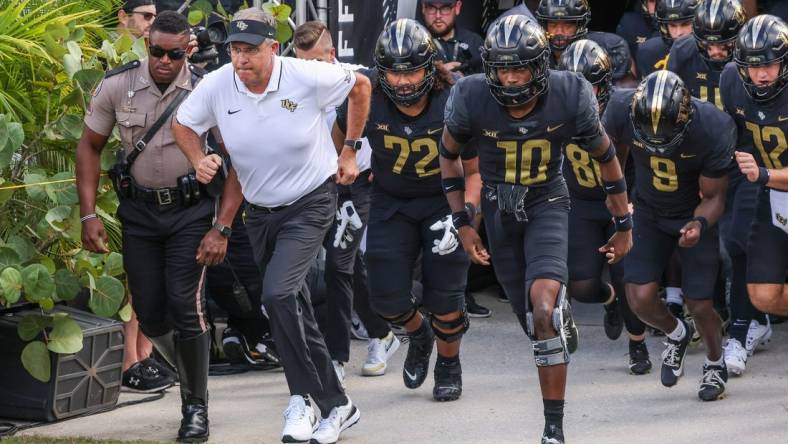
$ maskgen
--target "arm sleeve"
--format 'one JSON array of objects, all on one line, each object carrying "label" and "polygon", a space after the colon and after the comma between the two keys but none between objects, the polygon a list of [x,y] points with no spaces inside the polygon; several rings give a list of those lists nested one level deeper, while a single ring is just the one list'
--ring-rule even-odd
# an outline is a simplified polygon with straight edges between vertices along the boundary
[{"label": "arm sleeve", "polygon": [[586,81],[579,81],[580,90],[577,96],[577,108],[575,116],[576,133],[575,138],[583,149],[588,149],[595,144],[596,139],[603,133],[599,117],[597,100],[593,93],[591,85]]},{"label": "arm sleeve", "polygon": [[445,123],[450,133],[454,139],[463,144],[467,143],[472,138],[472,129],[469,111],[466,105],[464,96],[465,84],[467,78],[463,78],[452,87],[445,106],[444,117]]},{"label": "arm sleeve", "polygon": [[315,78],[316,89],[318,105],[321,109],[332,106],[336,107],[342,104],[346,99],[356,82],[356,74],[350,69],[345,68],[340,65],[321,62],[312,62],[309,67]]},{"label": "arm sleeve", "polygon": [[671,48],[667,61],[667,64],[665,69],[671,71],[678,74],[681,70],[680,63],[679,51],[678,50],[679,46],[675,43]]},{"label": "arm sleeve", "polygon": [[104,136],[109,136],[113,128],[116,123],[115,108],[111,95],[114,88],[106,84],[108,80],[103,80],[96,88],[96,90],[91,100],[87,111],[84,120],[85,125],[95,132]]},{"label": "arm sleeve", "polygon": [[202,135],[217,125],[211,93],[213,83],[211,76],[200,82],[192,92],[179,107],[176,117],[179,123],[191,129],[198,135]]},{"label": "arm sleeve", "polygon": [[717,178],[729,173],[735,164],[733,159],[736,141],[736,127],[731,117],[715,109],[714,111],[720,114],[721,120],[715,125],[708,127],[715,130],[710,134],[709,139],[713,141],[713,146],[704,162],[702,173],[703,176]]},{"label": "arm sleeve", "polygon": [[619,143],[621,138],[621,130],[623,122],[625,122],[626,118],[621,112],[619,112],[622,107],[618,102],[616,95],[614,94],[611,98],[601,119],[601,122],[607,134],[615,143]]}]

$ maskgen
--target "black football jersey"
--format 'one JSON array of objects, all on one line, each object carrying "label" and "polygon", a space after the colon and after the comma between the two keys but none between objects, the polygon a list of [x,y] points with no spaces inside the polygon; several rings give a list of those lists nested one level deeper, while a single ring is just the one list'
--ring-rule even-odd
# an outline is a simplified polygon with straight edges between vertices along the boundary
[{"label": "black football jersey", "polygon": [[632,57],[635,58],[640,46],[650,38],[659,36],[658,30],[654,27],[653,20],[647,20],[640,12],[628,11],[623,14],[616,29],[616,34],[624,38],[628,43]]},{"label": "black football jersey", "polygon": [[666,68],[668,55],[671,48],[663,41],[661,37],[652,37],[639,47],[636,58],[636,64],[639,78],[643,78],[655,71],[661,70]]},{"label": "black football jersey", "polygon": [[720,83],[725,111],[734,119],[738,132],[737,150],[752,153],[759,165],[769,169],[780,169],[788,166],[788,143],[786,137],[788,133],[788,93],[784,90],[772,100],[766,103],[757,103],[752,100],[745,89],[734,63],[729,63],[722,72]]},{"label": "black football jersey", "polygon": [[715,104],[719,109],[723,110],[722,100],[719,85],[719,79],[721,71],[712,70],[702,56],[693,35],[688,35],[675,41],[671,48],[668,60],[667,69],[677,74],[684,82],[693,97]]},{"label": "black football jersey", "polygon": [[[372,151],[372,172],[374,177],[373,184],[387,193],[400,198],[413,198],[437,195],[442,193],[438,146],[442,136],[444,108],[449,94],[448,89],[430,92],[428,104],[420,115],[412,117],[401,113],[380,87],[375,87],[372,92],[369,117],[363,135],[368,138]],[[346,131],[347,102],[337,110],[337,124],[342,131]],[[377,70],[359,70],[370,78],[374,86],[377,82]],[[463,158],[476,154],[471,151]]]},{"label": "black football jersey", "polygon": [[483,75],[479,74],[460,79],[453,87],[446,108],[445,118],[447,127],[456,140],[463,143],[475,137],[482,180],[488,184],[506,183],[534,187],[550,185],[564,181],[561,172],[562,146],[573,138],[594,138],[601,130],[596,101],[589,83],[578,73],[548,70],[549,84],[548,91],[540,97],[534,109],[522,119],[513,118],[493,97]]},{"label": "black football jersey", "polygon": [[692,98],[694,113],[683,142],[669,157],[657,156],[646,151],[641,143],[634,139],[630,111],[634,89],[616,90],[608,104],[602,121],[611,139],[619,146],[628,146],[630,150],[629,160],[635,165],[635,185],[632,199],[635,204],[649,208],[658,214],[668,217],[690,217],[699,203],[699,175],[715,178],[728,174],[733,166],[733,153],[736,141],[735,126],[729,116],[709,103]]}]

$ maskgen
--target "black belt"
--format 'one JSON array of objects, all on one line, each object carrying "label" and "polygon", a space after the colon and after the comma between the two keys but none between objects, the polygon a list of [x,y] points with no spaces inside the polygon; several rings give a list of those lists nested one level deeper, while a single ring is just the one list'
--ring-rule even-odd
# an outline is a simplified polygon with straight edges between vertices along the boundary
[{"label": "black belt", "polygon": [[256,205],[252,203],[248,203],[248,207],[255,211],[259,211],[264,213],[271,214],[281,211],[291,206],[302,199],[309,196],[314,193],[320,191],[326,184],[335,182],[335,175],[332,175],[323,183],[314,189],[291,204],[287,205],[283,205],[275,207],[267,207]]},{"label": "black belt", "polygon": [[180,203],[182,200],[181,191],[177,188],[170,188],[150,189],[138,186],[135,187],[134,199],[157,204],[163,206]]}]

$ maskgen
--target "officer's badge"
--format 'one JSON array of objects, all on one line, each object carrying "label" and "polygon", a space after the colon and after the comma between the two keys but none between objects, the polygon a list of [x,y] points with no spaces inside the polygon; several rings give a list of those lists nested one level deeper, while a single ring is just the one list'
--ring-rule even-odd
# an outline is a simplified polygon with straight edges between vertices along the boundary
[{"label": "officer's badge", "polygon": [[291,113],[295,111],[298,105],[298,104],[294,102],[289,99],[284,99],[280,101],[281,105],[281,107],[291,112]]}]

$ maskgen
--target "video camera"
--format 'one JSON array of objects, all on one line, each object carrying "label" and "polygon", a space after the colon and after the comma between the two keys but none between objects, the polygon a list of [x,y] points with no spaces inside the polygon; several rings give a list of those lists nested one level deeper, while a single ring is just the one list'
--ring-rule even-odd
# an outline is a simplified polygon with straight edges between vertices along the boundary
[{"label": "video camera", "polygon": [[227,32],[224,23],[220,21],[211,24],[207,26],[198,26],[192,27],[191,32],[197,37],[198,49],[188,60],[192,63],[202,63],[207,62],[212,63],[216,63],[219,55],[217,45],[223,44],[227,36]]}]

